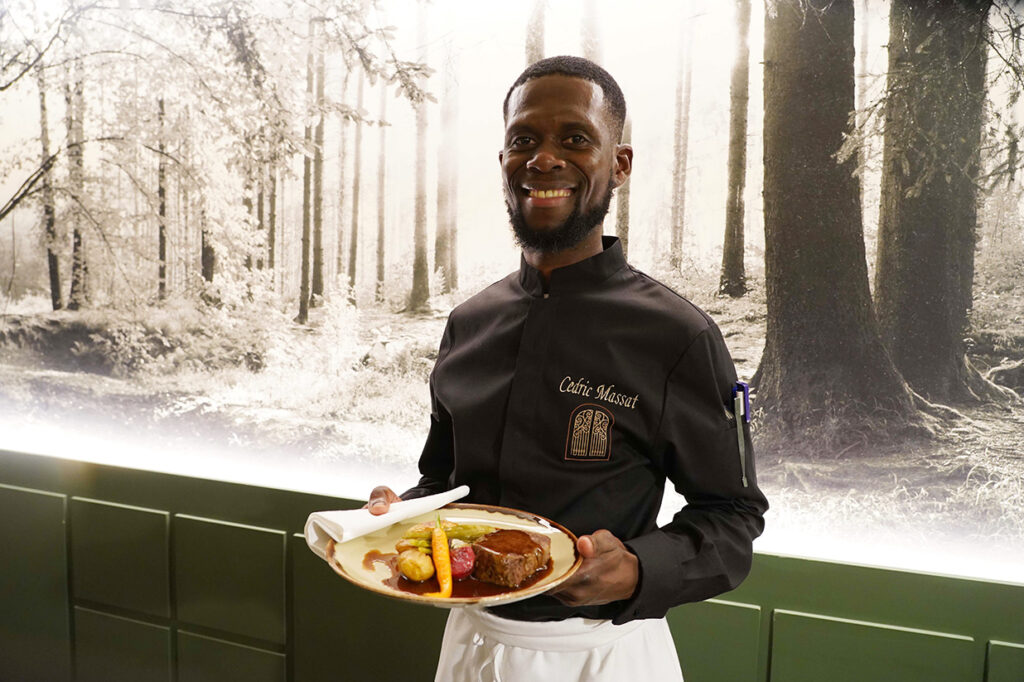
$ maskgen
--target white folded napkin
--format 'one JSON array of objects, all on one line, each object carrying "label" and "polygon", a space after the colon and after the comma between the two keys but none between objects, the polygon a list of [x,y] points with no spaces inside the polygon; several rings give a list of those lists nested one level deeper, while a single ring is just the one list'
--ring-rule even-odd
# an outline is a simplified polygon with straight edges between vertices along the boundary
[{"label": "white folded napkin", "polygon": [[380,515],[372,515],[367,509],[340,510],[316,512],[310,514],[305,525],[304,533],[308,545],[313,552],[325,560],[329,538],[338,543],[345,542],[421,514],[434,510],[469,494],[469,487],[464,485],[449,491],[419,498],[392,503],[387,513]]}]

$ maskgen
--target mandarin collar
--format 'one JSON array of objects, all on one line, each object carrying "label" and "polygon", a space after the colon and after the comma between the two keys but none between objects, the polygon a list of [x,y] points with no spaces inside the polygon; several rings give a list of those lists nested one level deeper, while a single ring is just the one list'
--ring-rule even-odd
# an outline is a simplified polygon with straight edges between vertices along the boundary
[{"label": "mandarin collar", "polygon": [[[619,238],[612,236],[603,235],[602,240],[603,251],[595,255],[570,265],[552,270],[547,294],[554,295],[586,291],[599,285],[627,265]],[[521,255],[519,279],[520,284],[527,293],[534,296],[541,296],[545,293],[543,289],[543,278],[539,270],[535,269],[526,262],[525,257]]]}]

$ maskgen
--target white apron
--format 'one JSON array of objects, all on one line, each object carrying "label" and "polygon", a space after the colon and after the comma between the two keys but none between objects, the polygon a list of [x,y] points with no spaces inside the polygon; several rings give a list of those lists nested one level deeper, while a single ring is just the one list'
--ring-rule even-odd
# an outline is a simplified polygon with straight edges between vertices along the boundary
[{"label": "white apron", "polygon": [[664,682],[682,682],[683,678],[669,627],[665,619],[636,620],[622,625],[613,625],[611,621],[577,618],[547,622],[526,622],[501,618],[475,607],[451,608],[444,634],[435,682],[533,682],[555,680],[562,682],[634,682],[638,680]]}]

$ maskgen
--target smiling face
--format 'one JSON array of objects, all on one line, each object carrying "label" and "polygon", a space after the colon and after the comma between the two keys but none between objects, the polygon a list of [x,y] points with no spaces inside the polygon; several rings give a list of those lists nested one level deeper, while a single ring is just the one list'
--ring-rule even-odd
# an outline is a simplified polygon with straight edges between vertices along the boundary
[{"label": "smiling face", "polygon": [[613,190],[624,182],[630,172],[632,150],[615,139],[615,128],[606,109],[601,88],[588,80],[562,75],[547,75],[527,81],[514,90],[509,98],[504,147],[500,153],[505,197],[516,238],[523,248],[549,252],[570,248],[600,226],[607,212]]}]

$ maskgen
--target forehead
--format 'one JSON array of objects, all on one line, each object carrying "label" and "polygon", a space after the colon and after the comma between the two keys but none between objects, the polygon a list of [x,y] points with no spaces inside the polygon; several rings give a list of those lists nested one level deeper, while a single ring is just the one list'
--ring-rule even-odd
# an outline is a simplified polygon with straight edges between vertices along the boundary
[{"label": "forehead", "polygon": [[599,85],[588,80],[572,76],[553,74],[529,80],[517,87],[509,98],[506,122],[506,128],[539,121],[588,123],[597,128],[610,128],[610,116],[605,105],[604,94]]}]

